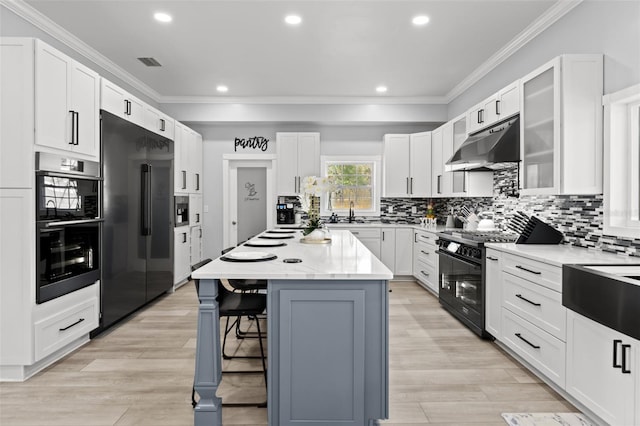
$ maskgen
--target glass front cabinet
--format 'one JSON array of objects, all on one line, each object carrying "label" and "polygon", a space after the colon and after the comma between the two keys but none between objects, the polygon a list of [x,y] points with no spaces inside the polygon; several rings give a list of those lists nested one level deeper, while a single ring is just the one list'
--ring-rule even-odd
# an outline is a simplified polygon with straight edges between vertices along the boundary
[{"label": "glass front cabinet", "polygon": [[545,194],[602,194],[602,119],[603,63],[602,55],[561,55],[521,79],[521,153],[522,157],[520,179],[522,195]]}]

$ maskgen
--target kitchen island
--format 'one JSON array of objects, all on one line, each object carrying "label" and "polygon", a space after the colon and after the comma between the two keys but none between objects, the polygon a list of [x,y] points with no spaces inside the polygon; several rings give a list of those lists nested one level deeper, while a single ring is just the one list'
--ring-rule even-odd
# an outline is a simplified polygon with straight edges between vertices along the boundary
[{"label": "kitchen island", "polygon": [[[388,417],[388,281],[394,275],[349,231],[331,231],[331,244],[309,244],[301,242],[302,232],[295,231],[290,239],[272,240],[285,242],[287,246],[255,248],[241,245],[228,254],[242,252],[267,252],[276,255],[277,259],[260,262],[227,262],[218,258],[194,272],[192,277],[200,280],[195,386],[200,398],[194,414],[194,425],[222,425],[221,399],[215,395],[221,378],[220,329],[216,298],[219,279],[267,279],[268,365],[268,417],[270,425],[290,425],[306,423],[341,425],[373,425]],[[283,259],[301,259],[300,263],[284,263]]]}]

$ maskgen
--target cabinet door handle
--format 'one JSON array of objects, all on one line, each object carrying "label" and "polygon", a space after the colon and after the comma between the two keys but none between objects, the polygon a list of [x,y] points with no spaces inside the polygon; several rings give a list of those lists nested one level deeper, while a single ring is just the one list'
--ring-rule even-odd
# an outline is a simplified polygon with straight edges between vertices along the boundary
[{"label": "cabinet door handle", "polygon": [[196,179],[196,188],[194,189],[199,190],[200,190],[200,176],[197,172],[195,175]]},{"label": "cabinet door handle", "polygon": [[627,352],[626,349],[630,349],[632,345],[628,344],[623,344],[621,345],[622,349],[622,373],[625,374],[630,374],[631,372],[632,371],[627,368],[627,355],[626,357]]},{"label": "cabinet door handle", "polygon": [[160,131],[165,131],[165,121],[164,119],[160,119]]},{"label": "cabinet door handle", "polygon": [[79,112],[75,112],[76,117],[75,124],[75,130],[76,134],[75,141],[75,145],[79,145]]},{"label": "cabinet door handle", "polygon": [[624,364],[618,364],[617,360],[618,358],[618,352],[617,347],[618,349],[618,344],[622,344],[622,340],[616,339],[614,340],[613,341],[613,368],[622,368]]},{"label": "cabinet door handle", "polygon": [[409,177],[407,177],[406,180],[406,193],[409,194],[410,194],[409,189]]},{"label": "cabinet door handle", "polygon": [[75,112],[72,110],[69,111],[69,112],[71,116],[71,138],[69,142],[70,145],[75,145]]},{"label": "cabinet door handle", "polygon": [[410,181],[410,194],[413,195],[413,179],[411,176]]},{"label": "cabinet door handle", "polygon": [[418,234],[416,233],[414,233],[414,243],[415,243],[419,242],[417,240]]},{"label": "cabinet door handle", "polygon": [[196,213],[196,223],[200,223],[200,214],[198,213]]},{"label": "cabinet door handle", "polygon": [[84,318],[79,318],[77,321],[71,324],[66,327],[62,328],[59,328],[59,331],[65,331],[79,324],[85,320]]},{"label": "cabinet door handle", "polygon": [[359,232],[357,231],[352,231],[352,234],[355,235],[359,235]]},{"label": "cabinet door handle", "polygon": [[529,345],[533,348],[536,349],[540,349],[540,347],[539,345],[535,345],[526,339],[521,336],[521,333],[515,333],[516,338],[517,337]]},{"label": "cabinet door handle", "polygon": [[482,123],[481,118],[481,114],[482,110],[480,108],[477,113],[477,124],[481,124]]},{"label": "cabinet door handle", "polygon": [[428,276],[429,276],[429,273],[426,272],[422,270],[420,271],[423,275]]},{"label": "cabinet door handle", "polygon": [[129,115],[129,107],[128,105],[129,101],[125,99],[124,102],[124,107],[125,105],[124,111],[124,115]]},{"label": "cabinet door handle", "polygon": [[489,256],[486,256],[486,259],[493,261],[498,261],[498,258],[493,257]]},{"label": "cabinet door handle", "polygon": [[199,232],[199,238],[202,238],[203,233],[202,235],[202,229],[200,229]]},{"label": "cabinet door handle", "polygon": [[186,189],[186,182],[187,178],[186,174],[186,170],[182,170],[182,188],[180,189]]},{"label": "cabinet door handle", "polygon": [[495,105],[496,110],[494,111],[496,111],[496,115],[500,115],[501,114],[500,109],[500,102],[501,102],[500,100],[496,100]]},{"label": "cabinet door handle", "polygon": [[429,255],[429,252],[425,252],[424,250],[420,250],[421,252],[422,253],[426,255]]},{"label": "cabinet door handle", "polygon": [[440,194],[441,192],[441,176],[443,175],[438,175],[437,178],[437,193]]},{"label": "cabinet door handle", "polygon": [[187,243],[187,234],[185,233],[181,234],[183,235],[183,243]]},{"label": "cabinet door handle", "polygon": [[466,185],[466,180],[467,172],[462,172],[463,174],[463,187],[462,191],[466,193],[467,192]]},{"label": "cabinet door handle", "polygon": [[527,272],[532,273],[538,275],[542,274],[541,273],[541,272],[528,269],[519,265],[516,265],[516,268],[523,270]]},{"label": "cabinet door handle", "polygon": [[525,301],[530,304],[534,306],[541,306],[541,304],[539,303],[534,302],[524,297],[520,294],[516,294],[515,296],[520,299]]},{"label": "cabinet door handle", "polygon": [[385,239],[385,233],[383,230],[382,235],[382,241],[386,240]]}]

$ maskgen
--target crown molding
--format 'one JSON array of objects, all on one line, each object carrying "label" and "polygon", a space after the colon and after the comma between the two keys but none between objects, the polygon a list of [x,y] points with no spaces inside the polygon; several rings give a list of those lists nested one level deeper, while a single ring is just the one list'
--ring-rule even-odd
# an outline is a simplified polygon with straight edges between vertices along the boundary
[{"label": "crown molding", "polygon": [[386,104],[448,104],[447,98],[443,96],[435,97],[390,97],[382,96],[360,97],[331,96],[319,97],[296,96],[284,97],[279,96],[265,97],[231,97],[209,96],[161,96],[158,102],[162,104],[293,104],[297,105],[310,104],[373,104],[377,105]]},{"label": "crown molding", "polygon": [[448,103],[452,101],[488,74],[492,70],[499,65],[570,11],[585,0],[558,0],[555,4],[545,11],[537,20],[533,22],[506,45],[493,55],[447,93],[445,97]]},{"label": "crown molding", "polygon": [[136,89],[156,102],[159,102],[161,95],[143,82],[132,75],[98,52],[93,48],[63,28],[22,0],[0,0],[0,4],[70,48],[123,81]]}]

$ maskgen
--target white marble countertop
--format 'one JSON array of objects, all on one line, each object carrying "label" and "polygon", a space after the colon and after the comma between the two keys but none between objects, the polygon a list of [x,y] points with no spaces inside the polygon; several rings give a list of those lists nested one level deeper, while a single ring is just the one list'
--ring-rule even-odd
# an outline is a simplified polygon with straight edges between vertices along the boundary
[{"label": "white marble countertop", "polygon": [[525,257],[545,263],[560,267],[564,264],[640,264],[640,258],[624,255],[619,255],[598,250],[572,246],[568,245],[549,245],[502,243],[486,243],[485,247],[508,253]]},{"label": "white marble countertop", "polygon": [[[275,254],[277,259],[260,262],[229,262],[216,259],[192,273],[192,277],[198,279],[228,278],[245,279],[315,279],[338,280],[346,279],[355,280],[389,280],[393,278],[392,272],[374,255],[349,231],[335,229],[330,232],[332,240],[331,244],[306,244],[299,241],[303,234],[296,230],[293,239],[271,240],[261,239],[257,237],[251,240],[284,242],[288,245],[280,247],[249,247],[242,245],[227,253],[250,252],[266,252]],[[283,259],[294,258],[301,259],[302,263],[284,263]]]}]

